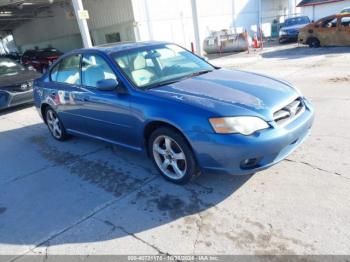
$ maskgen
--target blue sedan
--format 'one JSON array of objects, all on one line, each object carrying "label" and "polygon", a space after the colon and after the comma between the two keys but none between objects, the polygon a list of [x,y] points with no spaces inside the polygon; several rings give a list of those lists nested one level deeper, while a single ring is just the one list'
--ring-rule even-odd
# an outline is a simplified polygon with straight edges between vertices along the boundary
[{"label": "blue sedan", "polygon": [[85,136],[105,141],[134,150],[146,152],[162,175],[171,182],[183,184],[202,173],[225,173],[241,175],[254,173],[267,168],[285,158],[305,140],[313,123],[314,115],[313,108],[306,98],[296,89],[286,82],[266,76],[242,71],[221,69],[210,64],[201,58],[174,44],[161,42],[141,42],[97,47],[72,51],[59,59],[48,72],[34,82],[34,95],[36,107],[53,137],[61,142],[71,135]]}]

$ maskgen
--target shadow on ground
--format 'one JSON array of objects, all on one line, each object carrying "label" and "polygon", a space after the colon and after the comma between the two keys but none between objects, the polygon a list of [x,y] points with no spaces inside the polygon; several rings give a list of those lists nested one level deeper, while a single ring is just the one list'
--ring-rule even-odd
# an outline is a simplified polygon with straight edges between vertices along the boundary
[{"label": "shadow on ground", "polygon": [[33,103],[27,103],[25,104],[16,106],[8,108],[2,109],[0,109],[0,117],[14,112],[19,111],[24,109],[29,108],[33,106]]},{"label": "shadow on ground", "polygon": [[230,196],[248,180],[251,176],[206,175],[185,186],[173,185],[163,180],[143,154],[135,153],[100,142],[93,141],[83,138],[74,138],[62,144],[51,138],[47,130],[41,124],[0,132],[1,156],[5,180],[0,180],[0,244],[25,245],[46,245],[61,234],[93,219],[112,229],[103,235],[99,224],[93,223],[88,226],[90,234],[79,233],[65,236],[56,244],[73,243],[82,243],[114,239],[152,229],[190,215],[195,214],[213,207]]},{"label": "shadow on ground", "polygon": [[315,48],[311,48],[304,46],[299,46],[295,47],[275,50],[264,52],[260,55],[264,58],[270,58],[291,59],[297,59],[301,58],[317,56],[324,55],[341,54],[346,53],[350,53],[350,47],[327,47]]}]

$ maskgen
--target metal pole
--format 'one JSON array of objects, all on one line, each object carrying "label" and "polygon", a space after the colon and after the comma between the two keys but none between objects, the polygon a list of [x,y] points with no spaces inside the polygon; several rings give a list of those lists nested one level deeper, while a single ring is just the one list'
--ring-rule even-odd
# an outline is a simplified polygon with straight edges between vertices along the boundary
[{"label": "metal pole", "polygon": [[73,7],[75,12],[75,14],[78,24],[83,42],[84,47],[87,48],[92,47],[92,43],[88,26],[86,19],[80,19],[79,16],[79,11],[85,10],[84,9],[82,1],[83,0],[72,0]]},{"label": "metal pole", "polygon": [[149,8],[148,1],[146,0],[144,1],[145,7],[145,12],[147,21],[147,25],[149,36],[149,40],[153,40],[154,36],[153,38],[153,32],[151,24],[151,21],[149,13]]},{"label": "metal pole", "polygon": [[196,48],[195,52],[197,55],[201,55],[201,47],[199,31],[198,15],[197,10],[197,4],[196,0],[191,0],[192,14],[193,26],[194,30],[195,42]]},{"label": "metal pole", "polygon": [[258,0],[258,24],[257,33],[259,29],[261,27],[262,19],[262,1],[260,0]]}]

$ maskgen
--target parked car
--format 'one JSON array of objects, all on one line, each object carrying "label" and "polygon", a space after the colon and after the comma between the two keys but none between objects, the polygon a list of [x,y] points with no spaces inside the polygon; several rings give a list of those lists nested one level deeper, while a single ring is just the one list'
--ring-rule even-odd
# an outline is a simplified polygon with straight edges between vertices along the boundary
[{"label": "parked car", "polygon": [[38,72],[45,73],[52,63],[58,59],[63,53],[58,50],[54,48],[45,48],[47,49],[29,50],[25,51],[21,59],[22,64],[26,66],[31,66],[37,70]]},{"label": "parked car", "polygon": [[314,115],[312,106],[304,96],[287,82],[258,74],[240,71],[221,69],[210,64],[203,59],[174,44],[159,42],[142,42],[107,46],[73,51],[60,58],[48,72],[34,82],[35,105],[54,138],[60,141],[65,140],[68,135],[80,135],[102,140],[134,150],[147,152],[152,159],[156,167],[165,178],[175,183],[185,183],[200,173],[216,172],[241,175],[254,173],[267,168],[285,158],[305,140],[312,126]]},{"label": "parked car", "polygon": [[21,59],[21,55],[19,53],[13,52],[12,53],[4,54],[0,56],[0,58],[8,58],[20,63]]},{"label": "parked car", "polygon": [[348,7],[343,9],[342,9],[341,13],[350,13],[350,7]]},{"label": "parked car", "polygon": [[24,67],[15,61],[7,58],[0,58],[0,110],[14,106],[31,102],[33,102],[33,80],[41,75],[32,70],[29,70]]},{"label": "parked car", "polygon": [[303,44],[309,45],[310,47],[331,46],[350,46],[350,13],[344,13],[326,17],[315,22],[301,29],[299,35],[299,42]]},{"label": "parked car", "polygon": [[299,30],[300,28],[304,27],[310,23],[310,19],[306,16],[297,16],[299,17],[294,17],[286,19],[285,22],[281,28],[279,32],[279,41],[280,43],[291,42],[297,42],[298,38]]}]

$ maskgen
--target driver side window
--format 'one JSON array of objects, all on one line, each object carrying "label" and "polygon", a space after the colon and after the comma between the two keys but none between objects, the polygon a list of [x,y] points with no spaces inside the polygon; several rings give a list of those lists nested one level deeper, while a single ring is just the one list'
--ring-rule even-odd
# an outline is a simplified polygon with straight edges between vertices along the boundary
[{"label": "driver side window", "polygon": [[335,17],[336,18],[329,19],[323,22],[322,25],[323,28],[333,28],[337,27],[337,23],[338,19]]},{"label": "driver side window", "polygon": [[112,79],[116,80],[117,79],[115,74],[108,64],[107,63],[103,58],[97,55],[93,54],[87,54],[83,56],[82,65],[82,85],[89,87],[95,88],[97,87],[97,83],[102,80]]}]

